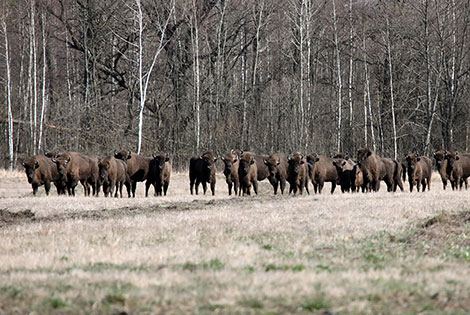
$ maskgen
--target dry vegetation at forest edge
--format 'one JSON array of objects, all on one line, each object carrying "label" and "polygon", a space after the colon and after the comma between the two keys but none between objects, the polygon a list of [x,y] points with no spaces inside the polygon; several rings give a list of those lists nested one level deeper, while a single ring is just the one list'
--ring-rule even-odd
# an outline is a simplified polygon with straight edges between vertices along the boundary
[{"label": "dry vegetation at forest edge", "polygon": [[261,183],[260,195],[256,197],[228,197],[223,179],[219,176],[216,196],[190,196],[187,174],[173,175],[168,196],[144,198],[142,183],[135,199],[90,198],[74,197],[45,196],[41,187],[39,197],[34,198],[24,175],[5,172],[0,177],[0,313],[112,313],[116,312],[141,313],[258,313],[262,314],[322,312],[369,313],[470,312],[470,228],[469,191],[443,191],[438,178],[434,175],[431,192],[421,193],[386,193],[383,186],[381,192],[368,194],[325,194],[296,197],[288,196],[273,196],[269,183]]}]

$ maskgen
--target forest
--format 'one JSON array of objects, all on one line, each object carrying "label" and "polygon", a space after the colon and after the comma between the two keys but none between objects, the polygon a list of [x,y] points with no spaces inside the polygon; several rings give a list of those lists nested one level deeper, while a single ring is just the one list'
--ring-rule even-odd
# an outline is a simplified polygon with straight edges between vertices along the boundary
[{"label": "forest", "polygon": [[295,152],[330,154],[343,151],[355,157],[358,147],[369,147],[380,155],[402,159],[408,153],[427,155],[438,149],[470,151],[470,93],[469,89],[470,51],[470,0],[159,0],[3,0],[0,5],[0,150],[1,168],[17,168],[26,157],[50,150],[83,152],[91,156],[104,156],[122,148],[148,156],[157,151],[168,152],[176,169],[186,169],[191,156],[209,150],[219,155],[236,148],[260,153]]}]

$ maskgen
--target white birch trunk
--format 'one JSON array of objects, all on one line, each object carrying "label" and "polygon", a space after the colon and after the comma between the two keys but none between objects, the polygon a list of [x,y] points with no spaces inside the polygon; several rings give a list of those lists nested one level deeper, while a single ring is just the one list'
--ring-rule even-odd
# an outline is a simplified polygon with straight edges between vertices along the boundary
[{"label": "white birch trunk", "polygon": [[42,103],[40,121],[39,127],[38,150],[39,152],[41,149],[42,140],[43,132],[43,126],[45,122],[45,116],[47,108],[46,85],[46,46],[45,25],[46,21],[44,13],[42,15],[42,42],[43,58],[42,81]]},{"label": "white birch trunk", "polygon": [[342,113],[342,87],[341,70],[341,66],[339,50],[337,23],[335,0],[333,0],[333,20],[334,34],[335,50],[337,66],[338,94],[338,118],[337,123],[336,142],[336,146],[337,152],[341,152],[341,135]]},{"label": "white birch trunk", "polygon": [[13,138],[14,140],[13,127],[13,120],[11,100],[11,76],[10,67],[9,48],[7,28],[6,21],[5,22],[6,17],[4,16],[2,20],[2,28],[4,36],[5,52],[6,76],[7,76],[6,89],[7,93],[8,129],[8,138],[9,160],[9,169],[13,171],[14,163],[14,143]]},{"label": "white birch trunk", "polygon": [[366,85],[366,89],[368,108],[369,120],[370,124],[371,136],[373,151],[376,151],[376,143],[374,129],[373,120],[372,109],[371,98],[370,89],[370,85],[368,73],[367,59],[366,46],[365,35],[363,38],[363,42],[364,64],[364,68]]},{"label": "white birch trunk", "polygon": [[194,83],[194,100],[195,120],[196,122],[195,129],[196,145],[195,150],[197,154],[200,149],[200,136],[201,132],[200,119],[200,80],[199,57],[199,37],[197,19],[197,15],[196,13],[197,9],[195,0],[193,0],[192,5],[192,18],[193,22],[192,29],[193,55],[194,61],[193,65]]},{"label": "white birch trunk", "polygon": [[37,129],[37,64],[36,49],[35,26],[35,11],[34,7],[35,5],[35,1],[31,0],[30,6],[31,10],[30,40],[30,48],[31,48],[30,52],[31,54],[30,59],[32,62],[32,84],[31,88],[32,94],[32,125],[33,147],[33,154],[35,155],[37,152],[37,138],[38,134]]},{"label": "white birch trunk", "polygon": [[349,113],[349,128],[350,132],[352,132],[353,124],[353,104],[352,93],[353,85],[352,87],[353,75],[353,31],[352,10],[352,0],[350,0],[349,3],[349,11],[350,35],[349,39],[350,45],[349,71],[348,86],[348,91]]},{"label": "white birch trunk", "polygon": [[143,22],[143,15],[140,0],[135,0],[137,9],[137,15],[139,30],[138,64],[139,70],[139,80],[140,102],[139,118],[138,131],[138,143],[137,154],[140,154],[142,143],[143,119],[143,111],[144,111],[147,93],[150,78],[158,57],[165,45],[165,36],[167,27],[171,17],[175,8],[175,1],[173,0],[171,9],[167,18],[164,25],[160,25],[160,32],[161,36],[158,47],[154,54],[152,62],[145,74],[144,75],[143,68],[143,51],[144,49],[142,40],[142,36],[144,27]]},{"label": "white birch trunk", "polygon": [[393,84],[393,75],[391,49],[390,28],[388,15],[387,14],[386,23],[387,24],[386,31],[386,37],[387,35],[386,42],[388,59],[389,77],[390,91],[391,105],[392,125],[393,135],[394,155],[394,159],[397,159],[398,154],[397,149],[397,132],[396,128],[395,107],[394,97]]}]

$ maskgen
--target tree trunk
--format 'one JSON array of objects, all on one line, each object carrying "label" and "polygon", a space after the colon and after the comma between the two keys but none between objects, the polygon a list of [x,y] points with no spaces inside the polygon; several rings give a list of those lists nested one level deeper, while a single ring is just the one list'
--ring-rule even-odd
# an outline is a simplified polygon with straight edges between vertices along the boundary
[{"label": "tree trunk", "polygon": [[13,120],[11,98],[11,80],[10,65],[9,48],[7,28],[6,21],[6,17],[4,14],[2,21],[2,30],[4,35],[5,53],[6,79],[7,108],[8,116],[8,140],[9,162],[9,169],[13,171],[14,163],[14,145],[13,138],[14,140],[13,127]]}]

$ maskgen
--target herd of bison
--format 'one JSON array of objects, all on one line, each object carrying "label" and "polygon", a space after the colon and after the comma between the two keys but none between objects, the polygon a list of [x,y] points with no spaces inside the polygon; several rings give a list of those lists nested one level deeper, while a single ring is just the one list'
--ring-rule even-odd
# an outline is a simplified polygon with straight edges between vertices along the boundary
[{"label": "herd of bison", "polygon": [[[300,153],[289,155],[278,153],[267,155],[260,155],[250,152],[234,150],[223,156],[217,157],[213,152],[207,152],[199,156],[192,157],[189,162],[190,194],[197,193],[200,183],[205,194],[209,183],[212,194],[215,195],[216,173],[216,160],[222,160],[229,194],[242,195],[250,195],[252,186],[255,193],[258,194],[258,182],[267,178],[273,187],[275,195],[279,189],[283,193],[288,181],[290,194],[303,194],[304,188],[308,194],[310,181],[315,193],[321,193],[325,182],[331,182],[331,194],[339,183],[342,192],[367,192],[379,190],[381,180],[386,183],[388,191],[396,191],[398,187],[403,191],[403,181],[408,177],[410,192],[416,186],[417,190],[425,191],[426,187],[430,188],[432,169],[432,161],[428,157],[409,154],[402,161],[380,157],[368,148],[360,148],[355,160],[342,152],[330,157],[314,154],[305,156]],[[105,196],[122,197],[123,185],[127,188],[128,197],[135,197],[136,183],[145,181],[145,197],[150,187],[154,186],[155,195],[166,195],[170,181],[171,169],[170,157],[165,153],[154,153],[151,159],[128,151],[115,151],[113,156],[96,159],[77,152],[48,152],[44,155],[35,155],[23,163],[28,181],[32,186],[34,196],[43,184],[48,196],[52,182],[56,186],[58,194],[75,195],[75,188],[79,182],[83,185],[85,196],[94,195],[98,196],[101,188]],[[434,154],[437,169],[442,179],[444,190],[449,180],[453,189],[460,189],[470,175],[470,154],[437,150]]]}]

